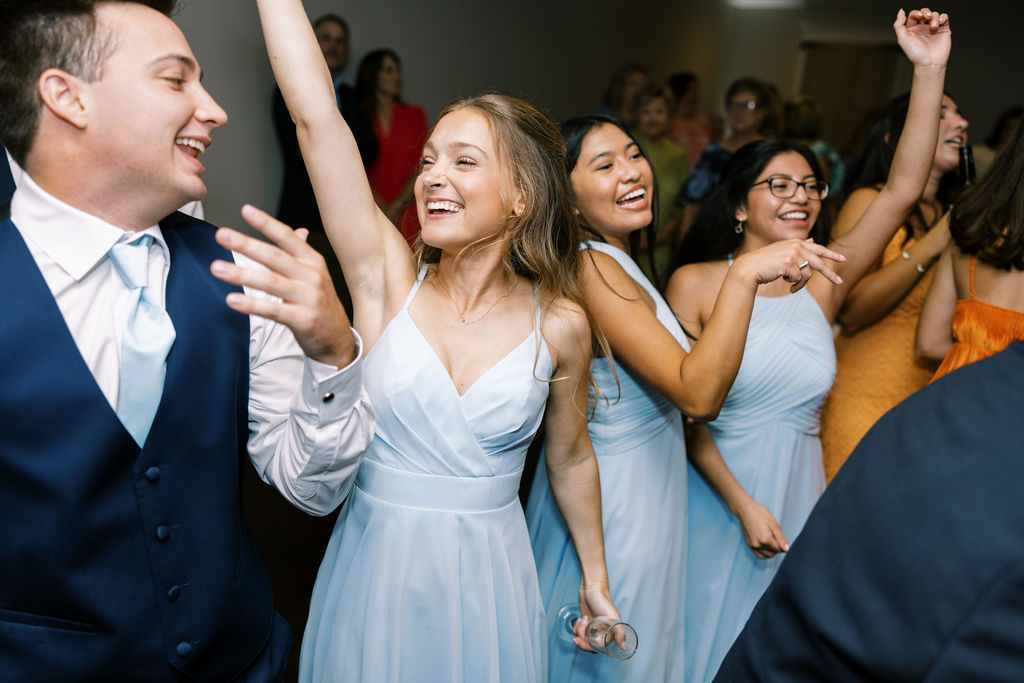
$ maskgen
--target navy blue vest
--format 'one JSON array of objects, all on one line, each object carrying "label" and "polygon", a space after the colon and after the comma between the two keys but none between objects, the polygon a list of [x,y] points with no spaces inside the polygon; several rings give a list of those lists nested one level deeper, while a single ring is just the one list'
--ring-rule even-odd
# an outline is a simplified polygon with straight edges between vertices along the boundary
[{"label": "navy blue vest", "polygon": [[177,335],[168,357],[165,389],[152,429],[141,451],[126,432],[87,368],[48,288],[18,231],[8,219],[0,224],[0,572],[0,681],[179,681],[182,674],[204,681],[227,681],[255,659],[267,641],[273,619],[270,583],[265,567],[243,518],[240,496],[241,467],[246,466],[249,319],[228,309],[223,299],[232,288],[210,276],[210,261],[231,256],[213,241],[213,227],[177,213],[160,224],[172,257],[165,298]]}]

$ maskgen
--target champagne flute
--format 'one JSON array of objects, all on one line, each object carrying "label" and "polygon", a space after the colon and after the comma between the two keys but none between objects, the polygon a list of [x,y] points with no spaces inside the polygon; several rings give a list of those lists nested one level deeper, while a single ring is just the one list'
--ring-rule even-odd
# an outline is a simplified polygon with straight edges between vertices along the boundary
[{"label": "champagne flute", "polygon": [[[590,619],[585,625],[584,637],[589,646],[596,651],[620,661],[630,659],[637,650],[638,641],[635,629],[627,623],[612,617],[598,616]],[[556,620],[563,625],[561,633],[564,638],[571,641],[575,636],[574,627],[581,617],[578,605],[570,603],[562,606],[557,613]]]}]

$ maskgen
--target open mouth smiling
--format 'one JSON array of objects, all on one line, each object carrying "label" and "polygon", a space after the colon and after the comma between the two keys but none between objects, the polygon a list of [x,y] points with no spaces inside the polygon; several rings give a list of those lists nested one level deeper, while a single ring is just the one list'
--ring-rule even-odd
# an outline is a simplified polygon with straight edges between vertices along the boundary
[{"label": "open mouth smiling", "polygon": [[461,212],[463,208],[459,203],[447,200],[435,200],[427,202],[426,206],[428,214],[432,216],[441,216],[454,215]]}]

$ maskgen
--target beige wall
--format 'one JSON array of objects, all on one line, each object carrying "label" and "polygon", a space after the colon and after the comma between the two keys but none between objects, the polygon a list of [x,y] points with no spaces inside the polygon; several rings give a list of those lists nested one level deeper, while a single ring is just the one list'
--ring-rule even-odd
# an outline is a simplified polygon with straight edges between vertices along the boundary
[{"label": "beige wall", "polygon": [[[360,56],[370,49],[388,45],[403,57],[407,100],[424,105],[432,117],[453,97],[493,88],[527,97],[559,119],[596,107],[609,72],[625,60],[646,63],[657,79],[682,68],[696,72],[704,82],[704,107],[721,112],[721,99],[728,82],[741,75],[753,75],[775,81],[784,97],[792,94],[797,77],[799,42],[808,35],[889,36],[898,3],[878,0],[813,0],[802,10],[738,10],[719,0],[650,0],[645,3],[625,3],[608,0],[525,0],[515,3],[487,3],[462,0],[386,0],[352,4],[318,0],[307,0],[306,7],[312,17],[330,11],[341,13],[351,23],[353,58],[346,75],[351,82]],[[238,208],[246,201],[275,210],[280,179],[280,161],[269,113],[272,78],[263,48],[255,7],[250,0],[186,0],[177,18],[206,72],[205,84],[230,114],[231,123],[215,135],[215,144],[206,158],[210,193],[205,203],[209,219],[218,223],[238,225]],[[1018,34],[1024,3],[1016,0],[949,0],[944,8],[953,16],[954,54],[947,81],[979,141],[1004,106],[1024,100],[1024,50]]]}]

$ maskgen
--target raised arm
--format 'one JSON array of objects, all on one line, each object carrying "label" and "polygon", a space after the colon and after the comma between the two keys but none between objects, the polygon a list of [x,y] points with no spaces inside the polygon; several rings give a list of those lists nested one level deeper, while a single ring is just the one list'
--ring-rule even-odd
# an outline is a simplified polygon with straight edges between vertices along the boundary
[{"label": "raised arm", "polygon": [[[590,329],[582,312],[561,307],[556,304],[545,317],[544,335],[556,359],[546,410],[545,460],[551,491],[565,521],[578,556],[581,570],[580,602],[581,612],[585,617],[602,615],[619,617],[618,612],[611,600],[605,559],[600,486],[597,462],[590,439],[587,424],[588,371],[591,358]],[[582,648],[582,640],[576,639]]]},{"label": "raised arm", "polygon": [[829,320],[835,320],[839,308],[853,286],[878,259],[882,251],[924,189],[934,153],[938,132],[943,84],[951,42],[947,15],[932,12],[926,8],[905,14],[903,10],[899,11],[894,27],[900,47],[915,66],[906,123],[899,141],[886,183],[853,228],[829,245],[848,258],[838,271],[845,283],[835,288],[812,280],[811,289]]},{"label": "raised arm", "polygon": [[314,189],[324,225],[346,277],[354,304],[355,326],[368,346],[372,345],[384,325],[394,299],[405,295],[415,276],[410,250],[400,235],[375,204],[354,138],[337,108],[333,83],[300,0],[257,0],[270,62],[296,128],[299,144]]},{"label": "raised arm", "polygon": [[945,358],[953,344],[952,323],[957,300],[953,255],[956,249],[955,245],[950,244],[942,254],[936,267],[936,273],[924,301],[918,323],[915,341],[915,351],[918,357],[940,361]]},{"label": "raised arm", "polygon": [[[685,414],[701,420],[711,420],[716,417],[734,380],[742,358],[748,326],[758,285],[783,277],[799,288],[807,281],[812,269],[798,267],[805,260],[828,278],[836,277],[826,264],[826,259],[843,257],[809,241],[785,240],[741,256],[725,277],[714,313],[704,329],[701,339],[688,354],[659,321],[640,288],[612,258],[600,252],[590,251],[584,257],[584,293],[593,316],[607,338],[616,358],[641,376]],[[669,285],[669,298],[679,298],[688,288],[684,276],[674,276]]]}]

